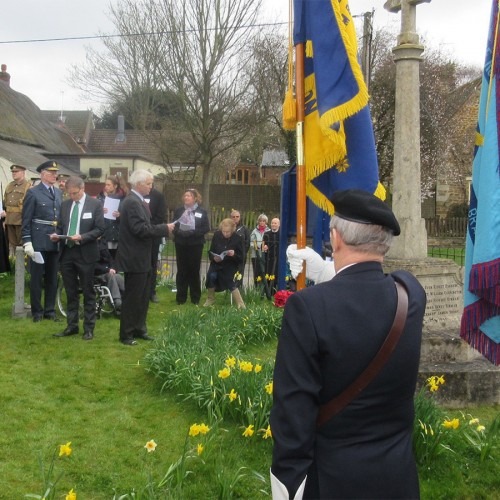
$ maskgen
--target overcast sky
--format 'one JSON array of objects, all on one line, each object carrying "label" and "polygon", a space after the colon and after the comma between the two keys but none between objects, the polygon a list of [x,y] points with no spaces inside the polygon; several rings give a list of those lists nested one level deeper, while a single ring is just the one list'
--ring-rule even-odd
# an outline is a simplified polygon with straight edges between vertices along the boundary
[{"label": "overcast sky", "polygon": [[[0,43],[0,64],[7,64],[7,70],[11,75],[11,87],[28,96],[42,109],[99,109],[99,104],[70,87],[66,80],[71,65],[83,63],[85,59],[85,46],[103,47],[98,40],[66,40],[62,41],[19,43]],[[72,0],[18,0],[13,2],[3,2],[1,14],[0,42],[93,36],[99,32],[116,33],[107,16],[109,3],[116,4],[119,0],[88,0],[84,2]],[[483,67],[492,0],[433,0],[417,6],[417,31],[432,47],[441,49],[459,61]],[[390,14],[382,8],[386,0],[350,0],[349,4],[352,14],[356,16],[374,10],[374,22],[376,26],[385,26],[397,33],[400,27],[400,15]],[[267,21],[287,21],[289,0],[262,0]]]}]

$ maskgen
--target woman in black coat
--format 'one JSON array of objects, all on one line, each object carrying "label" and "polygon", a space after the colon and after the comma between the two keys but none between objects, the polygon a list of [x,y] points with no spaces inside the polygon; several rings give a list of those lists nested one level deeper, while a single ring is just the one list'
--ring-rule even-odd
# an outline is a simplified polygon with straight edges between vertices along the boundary
[{"label": "woman in black coat", "polygon": [[183,195],[183,205],[175,210],[174,215],[175,228],[173,232],[176,252],[176,261],[177,265],[176,284],[177,291],[176,298],[177,304],[185,304],[189,291],[192,304],[198,304],[201,297],[201,290],[200,271],[205,235],[211,229],[207,212],[199,206],[201,202],[201,194],[195,189],[187,189]]},{"label": "woman in black coat", "polygon": [[237,286],[239,281],[239,267],[243,260],[244,252],[242,238],[236,232],[236,223],[231,219],[227,218],[222,221],[219,226],[219,230],[214,233],[209,252],[209,258],[211,263],[208,270],[206,284],[208,291],[208,297],[204,305],[206,307],[215,304],[215,292],[227,290],[231,291],[233,299],[239,308],[245,308],[241,295]]}]

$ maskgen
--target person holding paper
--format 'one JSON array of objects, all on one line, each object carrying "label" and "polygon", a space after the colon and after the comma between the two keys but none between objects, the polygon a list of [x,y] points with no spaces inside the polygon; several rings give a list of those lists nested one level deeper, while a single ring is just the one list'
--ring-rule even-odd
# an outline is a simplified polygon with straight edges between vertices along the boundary
[{"label": "person holding paper", "polygon": [[[57,241],[52,241],[49,236],[54,233],[59,220],[62,198],[61,191],[54,186],[57,180],[58,164],[52,160],[48,160],[37,167],[41,182],[27,191],[23,204],[22,215],[22,224],[21,235],[25,254],[32,259],[30,263],[30,296],[32,320],[36,322],[46,319],[56,320],[55,309],[55,304],[57,289],[57,281],[59,248]],[[43,263],[34,262],[35,251],[40,252]],[[42,291],[44,291],[44,304],[42,304]]]},{"label": "person holding paper", "polygon": [[215,232],[211,242],[209,253],[210,265],[207,273],[206,284],[208,291],[208,296],[204,304],[204,308],[215,304],[215,292],[229,290],[238,308],[246,308],[238,287],[239,280],[238,271],[244,256],[243,241],[241,237],[236,233],[236,224],[231,218],[226,218],[220,223],[218,231]]},{"label": "person holding paper", "polygon": [[117,175],[111,175],[106,178],[104,188],[97,197],[103,203],[103,211],[105,223],[105,231],[104,235],[107,242],[108,248],[113,258],[115,259],[118,245],[120,222],[120,205],[122,201],[128,193],[128,189],[122,177]]},{"label": "person holding paper", "polygon": [[205,239],[205,235],[210,229],[208,214],[201,206],[201,194],[195,189],[187,189],[183,195],[183,205],[174,211],[175,228],[173,232],[176,251],[176,262],[177,266],[176,283],[177,291],[176,300],[179,305],[184,304],[187,300],[189,290],[191,302],[197,305],[201,297],[201,288],[200,273],[201,261]]},{"label": "person holding paper", "polygon": [[96,319],[96,300],[94,286],[94,272],[95,266],[99,259],[98,239],[104,232],[104,222],[102,205],[99,201],[86,194],[84,181],[79,177],[73,176],[66,181],[66,188],[69,198],[62,203],[61,210],[61,217],[56,232],[50,236],[51,241],[58,242],[61,238],[60,269],[67,297],[67,326],[63,332],[54,334],[55,337],[64,337],[79,334],[79,289],[82,288],[84,310],[83,325],[83,340],[92,340]]}]

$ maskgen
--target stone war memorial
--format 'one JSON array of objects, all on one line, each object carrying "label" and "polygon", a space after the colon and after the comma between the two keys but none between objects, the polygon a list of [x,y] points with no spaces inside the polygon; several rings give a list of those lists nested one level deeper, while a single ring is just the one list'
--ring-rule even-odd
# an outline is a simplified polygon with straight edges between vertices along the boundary
[{"label": "stone war memorial", "polygon": [[419,279],[427,294],[427,307],[424,322],[424,330],[420,369],[421,384],[432,375],[444,375],[447,381],[446,388],[438,396],[448,406],[457,407],[474,404],[500,404],[500,370],[483,357],[460,338],[460,322],[463,309],[463,277],[461,269],[454,261],[427,257],[427,237],[424,220],[421,216],[420,161],[420,122],[419,67],[424,48],[419,42],[416,25],[417,6],[432,0],[388,0],[384,5],[385,9],[396,14],[401,13],[401,32],[393,49],[396,73],[395,131],[394,142],[393,196],[392,207],[401,227],[401,235],[395,239],[384,265],[386,273],[405,268]]}]

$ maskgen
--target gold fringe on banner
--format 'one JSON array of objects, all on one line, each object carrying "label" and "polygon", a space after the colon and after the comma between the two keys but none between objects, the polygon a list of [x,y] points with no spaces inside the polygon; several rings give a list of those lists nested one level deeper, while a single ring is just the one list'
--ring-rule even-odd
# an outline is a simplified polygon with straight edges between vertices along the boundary
[{"label": "gold fringe on banner", "polygon": [[288,87],[284,98],[282,116],[283,114],[282,123],[284,130],[292,131],[295,130],[297,119],[297,105],[293,90],[293,46],[292,23],[292,0],[289,0],[289,23],[288,46]]}]

